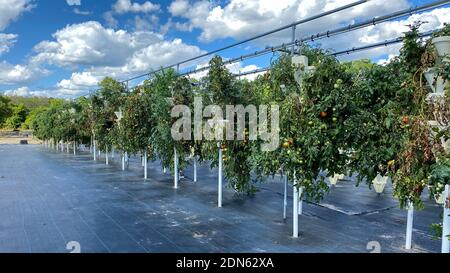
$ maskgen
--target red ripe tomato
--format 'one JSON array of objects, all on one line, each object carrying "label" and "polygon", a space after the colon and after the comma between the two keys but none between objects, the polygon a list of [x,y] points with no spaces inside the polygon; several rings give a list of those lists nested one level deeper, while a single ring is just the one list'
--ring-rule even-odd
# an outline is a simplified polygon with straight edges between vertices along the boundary
[{"label": "red ripe tomato", "polygon": [[325,111],[321,111],[323,112],[320,112],[320,117],[322,118],[326,118],[328,115],[329,114]]},{"label": "red ripe tomato", "polygon": [[408,116],[404,116],[402,119],[402,123],[406,125],[407,123],[408,125],[410,120]]}]

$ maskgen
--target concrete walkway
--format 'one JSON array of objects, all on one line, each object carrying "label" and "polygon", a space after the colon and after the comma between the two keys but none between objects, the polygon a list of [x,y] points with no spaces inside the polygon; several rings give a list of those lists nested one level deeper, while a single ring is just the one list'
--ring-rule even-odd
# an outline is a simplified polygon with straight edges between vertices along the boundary
[{"label": "concrete walkway", "polygon": [[[39,146],[0,145],[0,252],[70,252],[66,248],[67,242],[76,241],[80,243],[82,252],[369,252],[366,248],[368,241],[379,241],[382,252],[406,252],[403,248],[406,228],[406,212],[397,208],[397,202],[390,197],[390,189],[380,197],[364,185],[356,189],[352,181],[342,182],[332,190],[321,204],[306,203],[303,207],[304,213],[299,219],[300,235],[298,239],[292,238],[292,199],[289,199],[287,223],[282,220],[283,185],[278,177],[259,185],[260,190],[255,197],[237,196],[228,188],[224,193],[223,208],[217,208],[217,174],[206,166],[199,167],[199,182],[195,183],[191,180],[192,168],[187,169],[178,189],[173,189],[173,180],[169,174],[164,174],[158,162],[149,163],[149,180],[143,181],[143,170],[137,158],[132,161],[129,170],[121,172],[119,158],[115,159],[109,167],[104,164],[104,159],[94,162],[90,154],[74,155],[54,152]],[[440,252],[440,241],[433,239],[430,233],[430,224],[439,220],[440,207],[433,202],[426,200],[426,209],[415,213],[412,252]]]}]

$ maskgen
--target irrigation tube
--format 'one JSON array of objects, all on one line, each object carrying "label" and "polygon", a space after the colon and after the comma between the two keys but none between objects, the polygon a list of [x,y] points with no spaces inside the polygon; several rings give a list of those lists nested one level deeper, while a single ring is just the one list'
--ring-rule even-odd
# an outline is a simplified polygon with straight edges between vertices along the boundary
[{"label": "irrigation tube", "polygon": [[142,77],[157,73],[166,69],[174,67],[178,67],[182,64],[202,58],[243,44],[272,34],[302,24],[324,17],[350,8],[357,6],[364,3],[369,2],[369,0],[361,0],[350,4],[339,7],[335,9],[312,16],[281,27],[249,38],[229,45],[197,56],[159,69],[145,74],[139,75],[135,77],[122,81],[124,83],[141,78]]}]

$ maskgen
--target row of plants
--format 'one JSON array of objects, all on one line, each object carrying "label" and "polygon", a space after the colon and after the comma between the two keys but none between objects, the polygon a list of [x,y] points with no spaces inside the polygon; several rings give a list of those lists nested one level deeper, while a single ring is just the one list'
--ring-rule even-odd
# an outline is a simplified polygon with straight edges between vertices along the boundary
[{"label": "row of plants", "polygon": [[30,97],[8,96],[4,96],[0,95],[0,129],[12,130],[16,130],[21,129],[26,130],[31,129],[31,125],[37,114],[46,110],[50,105],[53,101],[57,101],[58,99],[39,97]]},{"label": "row of plants", "polygon": [[[421,196],[427,186],[433,197],[437,197],[450,182],[450,157],[447,142],[450,137],[449,126],[450,91],[448,87],[443,95],[430,99],[431,88],[426,84],[425,75],[431,68],[436,69],[436,75],[448,82],[450,67],[448,59],[438,57],[432,42],[419,39],[419,23],[415,23],[405,35],[400,55],[383,66],[366,60],[343,63],[322,49],[301,46],[302,57],[307,57],[308,63],[298,64],[288,55],[281,55],[272,63],[270,71],[253,81],[236,79],[226,68],[221,58],[217,56],[211,59],[208,75],[199,81],[180,76],[173,70],[162,71],[129,92],[122,84],[109,77],[100,82],[100,89],[89,97],[53,104],[48,110],[38,114],[33,125],[35,135],[44,140],[86,143],[95,140],[100,150],[105,151],[113,147],[129,154],[140,154],[146,152],[151,160],[160,160],[163,166],[173,170],[175,149],[178,155],[180,168],[186,168],[193,157],[214,167],[218,164],[218,144],[223,151],[224,173],[228,183],[238,193],[253,194],[256,190],[255,184],[267,177],[280,173],[287,176],[304,190],[304,199],[320,200],[330,190],[325,178],[337,174],[357,175],[358,183],[364,182],[370,186],[377,175],[389,176],[394,186],[394,194],[404,208],[411,203],[418,207],[423,207]],[[260,151],[261,140],[250,139],[247,127],[242,140],[231,141],[193,140],[173,141],[171,134],[172,125],[178,120],[170,116],[174,105],[187,105],[192,110],[195,97],[201,97],[204,105],[218,105],[225,109],[225,105],[278,105],[280,110],[280,145],[276,150],[268,152]],[[447,24],[444,29],[435,33],[433,37],[445,36],[450,29]],[[440,126],[434,126],[430,121],[437,121]],[[122,113],[119,120],[117,112]]]}]

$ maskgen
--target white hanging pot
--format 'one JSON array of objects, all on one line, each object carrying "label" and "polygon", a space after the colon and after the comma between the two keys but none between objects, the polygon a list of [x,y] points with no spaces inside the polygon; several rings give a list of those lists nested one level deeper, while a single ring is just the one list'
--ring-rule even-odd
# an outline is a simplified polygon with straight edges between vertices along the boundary
[{"label": "white hanging pot", "polygon": [[[431,127],[435,127],[440,129],[441,130],[446,130],[446,127],[440,125],[438,121],[433,120],[429,120],[428,123],[429,126]],[[442,146],[445,152],[449,152],[450,150],[450,139],[446,141],[445,140],[442,136],[441,140]],[[432,130],[431,129],[431,134],[433,137],[436,136],[437,133]]]},{"label": "white hanging pot", "polygon": [[381,176],[379,173],[372,182],[376,193],[380,194],[383,193],[385,187],[387,183],[389,177],[387,176]]},{"label": "white hanging pot", "polygon": [[442,138],[441,141],[442,141],[442,145],[444,149],[445,152],[449,153],[450,151],[450,139],[446,141]]},{"label": "white hanging pot", "polygon": [[424,72],[424,76],[427,82],[429,87],[430,87],[433,92],[435,92],[435,88],[436,89],[434,85],[435,81],[435,74],[433,70],[429,68]]},{"label": "white hanging pot", "polygon": [[338,178],[334,176],[333,177],[329,177],[330,184],[334,186],[337,184],[338,180]]},{"label": "white hanging pot", "polygon": [[428,97],[441,96],[444,94],[444,90],[446,86],[448,83],[447,79],[446,81],[442,76],[436,76],[436,74],[433,70],[429,68],[424,72],[424,76],[429,86],[433,93],[429,93]]},{"label": "white hanging pot", "polygon": [[308,67],[308,57],[304,55],[294,55],[291,60],[293,65],[306,67],[307,65]]},{"label": "white hanging pot", "polygon": [[302,82],[302,78],[306,75],[314,73],[316,69],[314,66],[308,66],[309,61],[307,56],[303,55],[296,55],[291,58],[292,65],[296,66],[297,68],[294,73],[294,77],[297,83],[301,87]]},{"label": "white hanging pot", "polygon": [[434,93],[435,92],[437,94],[442,95],[444,94],[444,90],[449,81],[445,80],[444,80],[442,76],[440,76],[436,78],[435,89]]},{"label": "white hanging pot", "polygon": [[438,54],[438,56],[443,57],[450,54],[450,36],[444,36],[440,37],[437,37],[432,39],[432,42],[435,47]]},{"label": "white hanging pot", "polygon": [[330,184],[334,186],[335,185],[336,185],[338,181],[344,179],[345,177],[345,175],[343,174],[335,174],[331,177],[329,177]]},{"label": "white hanging pot", "polygon": [[444,203],[444,194],[442,193],[437,196],[435,195],[434,197],[437,204],[443,205]]}]

